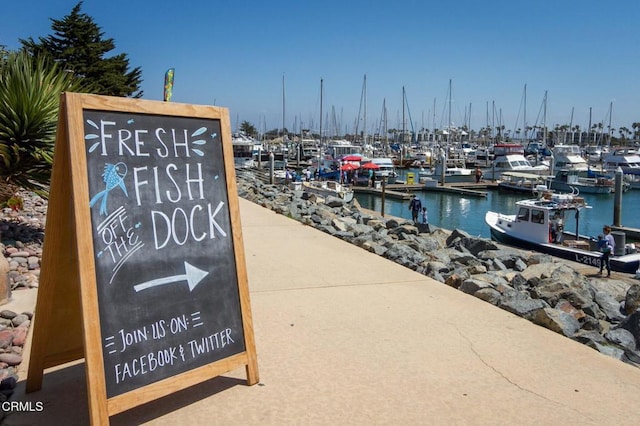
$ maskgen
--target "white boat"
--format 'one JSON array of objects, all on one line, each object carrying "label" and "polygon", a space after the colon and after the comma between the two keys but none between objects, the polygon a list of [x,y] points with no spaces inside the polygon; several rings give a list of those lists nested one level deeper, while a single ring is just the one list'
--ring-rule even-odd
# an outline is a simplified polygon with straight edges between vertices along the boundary
[{"label": "white boat", "polygon": [[233,135],[232,140],[232,146],[234,161],[234,166],[242,168],[250,168],[255,166],[255,162],[256,146],[259,145],[256,140],[247,136],[243,133],[238,133]]},{"label": "white boat", "polygon": [[480,147],[476,148],[475,153],[468,160],[475,166],[483,168],[489,167],[492,163],[495,158],[493,151],[493,145],[488,147]]},{"label": "white boat", "polygon": [[[388,157],[374,157],[376,158],[371,158],[370,162],[377,165],[379,167],[373,170],[374,174],[377,181],[385,178],[387,183],[394,184],[398,175],[397,173],[392,159]],[[367,162],[363,162],[360,166],[364,166]]]},{"label": "white boat", "polygon": [[576,145],[556,145],[553,149],[554,167],[555,175],[550,184],[551,188],[560,192],[574,192],[583,194],[587,193],[596,194],[603,194],[612,193],[614,186],[614,181],[605,176],[599,176],[594,172],[591,171],[589,165],[582,155],[580,147]]},{"label": "white boat", "polygon": [[327,146],[323,156],[322,168],[326,170],[338,169],[340,165],[345,157],[360,157],[360,161],[367,158],[363,152],[363,148],[361,146],[355,145],[348,141],[344,140],[340,140],[338,141],[333,141],[333,143]]},{"label": "white boat", "polygon": [[603,169],[610,173],[615,173],[618,168],[622,170],[624,174],[640,175],[640,156],[635,148],[625,147],[623,148],[617,148],[604,155],[603,162]]},{"label": "white boat", "polygon": [[421,169],[418,175],[421,180],[431,179],[441,181],[444,177],[444,182],[451,183],[471,183],[475,182],[475,170],[466,167],[466,159],[462,152],[452,151],[446,152],[441,149],[439,157],[433,169]]},{"label": "white boat", "polygon": [[[588,237],[578,233],[580,212],[589,208],[582,197],[571,194],[560,194],[550,193],[538,198],[517,201],[515,214],[507,215],[496,212],[488,211],[485,216],[485,222],[489,225],[492,239],[501,243],[522,248],[529,249],[599,268],[601,263],[601,253],[595,250],[595,243]],[[626,273],[635,274],[640,264],[640,253],[625,254],[626,250],[625,244],[617,243],[615,255],[610,260],[612,270]],[[566,219],[575,218],[575,232],[567,232],[566,227]]]},{"label": "white boat", "polygon": [[583,156],[580,147],[576,145],[557,145],[552,149],[554,160],[554,170],[563,169],[568,169],[582,171],[587,171],[589,167],[587,162]]},{"label": "white boat", "polygon": [[318,140],[307,138],[302,138],[299,145],[300,158],[305,161],[312,160],[320,158],[321,154],[320,144]]},{"label": "white boat", "polygon": [[535,166],[531,164],[524,154],[524,147],[520,144],[497,144],[493,146],[495,156],[491,166],[482,169],[484,180],[498,180],[503,172],[520,172],[543,175],[549,175],[549,166],[543,164]]},{"label": "white boat", "polygon": [[624,183],[628,185],[629,189],[639,190],[640,188],[640,175],[634,175],[628,174],[630,175],[624,175],[623,180],[624,178]]},{"label": "white boat", "polygon": [[498,182],[498,189],[511,192],[528,193],[526,194],[535,195],[550,191],[548,187],[548,178],[544,176],[529,173],[517,172],[507,172],[502,173],[501,178]]},{"label": "white boat", "polygon": [[584,153],[585,151],[585,156],[588,161],[593,163],[598,162],[602,162],[603,158],[607,153],[606,149],[601,146],[595,145],[590,145],[585,148]]},{"label": "white boat", "polygon": [[[559,169],[550,182],[550,188],[560,192],[572,192],[578,194],[608,194],[614,191],[614,181],[607,177],[587,177],[588,171],[580,172],[576,170],[568,169]],[[625,185],[622,190],[628,189],[628,185]]]},{"label": "white boat", "polygon": [[353,190],[348,186],[335,181],[311,181],[305,182],[297,182],[293,185],[299,185],[301,190],[308,193],[317,195],[323,198],[330,196],[336,197],[341,199],[347,203],[352,201],[354,196]]}]

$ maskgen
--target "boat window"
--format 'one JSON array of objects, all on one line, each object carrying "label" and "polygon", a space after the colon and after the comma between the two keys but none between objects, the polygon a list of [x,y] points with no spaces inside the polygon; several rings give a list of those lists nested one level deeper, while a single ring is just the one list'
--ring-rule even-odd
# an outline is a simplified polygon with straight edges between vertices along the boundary
[{"label": "boat window", "polygon": [[517,219],[523,221],[529,221],[529,209],[527,208],[521,207],[518,212]]},{"label": "boat window", "polygon": [[544,211],[542,210],[538,210],[534,209],[531,213],[531,222],[536,223],[540,223],[540,224],[544,223]]}]

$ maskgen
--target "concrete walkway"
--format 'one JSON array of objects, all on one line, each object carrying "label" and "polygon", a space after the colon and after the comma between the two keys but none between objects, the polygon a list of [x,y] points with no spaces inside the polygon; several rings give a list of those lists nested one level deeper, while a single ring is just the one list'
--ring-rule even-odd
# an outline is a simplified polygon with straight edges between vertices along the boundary
[{"label": "concrete walkway", "polygon": [[[636,425],[640,414],[640,370],[630,366],[392,262],[241,199],[240,205],[261,383],[251,387],[244,385],[244,369],[112,417],[112,424],[205,425],[343,425],[472,424],[539,425],[543,424]],[[47,373],[42,391],[24,395],[24,380],[19,383],[12,400],[45,402],[43,413],[11,414],[5,425],[88,424],[84,363]]]}]

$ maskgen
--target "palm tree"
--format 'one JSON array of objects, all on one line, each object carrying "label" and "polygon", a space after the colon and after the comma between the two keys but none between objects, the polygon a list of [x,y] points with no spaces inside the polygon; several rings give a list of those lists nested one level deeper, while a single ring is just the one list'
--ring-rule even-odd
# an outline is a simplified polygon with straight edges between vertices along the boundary
[{"label": "palm tree", "polygon": [[[626,127],[623,126],[617,129],[620,136],[621,141],[623,145],[626,143],[626,137],[628,130]],[[615,129],[612,128],[610,131],[612,135]]]},{"label": "palm tree", "polygon": [[51,173],[60,94],[64,91],[84,91],[80,79],[41,58],[35,58],[23,51],[10,53],[5,61],[0,64],[0,147],[0,206],[4,204],[15,195],[19,188],[30,190],[44,197],[48,196],[48,189]]},{"label": "palm tree", "polygon": [[640,133],[640,122],[633,122],[632,125],[633,130],[634,128],[633,138],[636,139],[638,138],[638,134]]}]

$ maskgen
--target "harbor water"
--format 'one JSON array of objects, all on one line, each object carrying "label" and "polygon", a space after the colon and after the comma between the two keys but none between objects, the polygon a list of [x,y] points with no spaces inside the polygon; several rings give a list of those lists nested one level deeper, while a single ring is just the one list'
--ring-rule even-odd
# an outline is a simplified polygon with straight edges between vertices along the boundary
[{"label": "harbor water", "polygon": [[[427,209],[429,221],[432,225],[450,230],[460,229],[474,236],[490,238],[489,228],[484,219],[486,211],[494,211],[505,214],[515,214],[515,202],[522,199],[532,198],[526,194],[509,193],[497,190],[487,190],[487,197],[468,196],[427,190],[413,191]],[[579,235],[595,236],[601,232],[604,224],[614,224],[614,204],[615,194],[583,194],[588,206],[580,212],[577,224]],[[630,190],[622,194],[621,225],[633,228],[640,228],[640,190]],[[385,197],[385,215],[388,215],[410,219],[409,201]],[[359,193],[355,197],[362,207],[381,213],[382,200],[381,196]],[[565,231],[576,233],[576,219],[568,216],[565,221]]]}]

